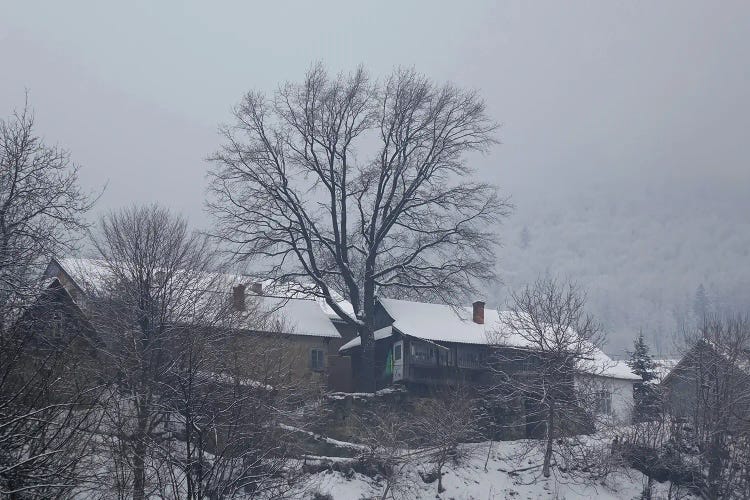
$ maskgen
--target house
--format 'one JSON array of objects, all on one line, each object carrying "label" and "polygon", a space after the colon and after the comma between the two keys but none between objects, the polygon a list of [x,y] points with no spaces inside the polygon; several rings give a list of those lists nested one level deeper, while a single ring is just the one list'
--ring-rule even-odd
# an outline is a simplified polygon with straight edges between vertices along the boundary
[{"label": "house", "polygon": [[[236,325],[235,349],[238,353],[253,353],[263,340],[276,347],[283,347],[294,361],[296,374],[324,383],[330,383],[333,390],[351,390],[351,379],[349,361],[338,356],[338,348],[355,334],[350,327],[338,318],[332,310],[322,300],[309,296],[287,293],[285,297],[272,294],[270,289],[264,292],[264,282],[247,276],[222,274],[208,281],[217,289],[211,291],[225,295],[235,309],[242,311],[252,309],[262,314],[249,315],[246,323]],[[87,313],[88,307],[87,295],[107,278],[109,272],[103,262],[95,259],[67,258],[51,260],[44,273],[45,279],[57,281],[84,317]],[[248,363],[253,363],[252,356],[248,354]]]},{"label": "house", "polygon": [[87,400],[87,396],[81,388],[88,386],[98,362],[98,348],[100,340],[88,319],[56,278],[42,280],[36,293],[29,297],[24,308],[14,317],[5,348],[6,360],[11,370],[3,372],[5,376],[13,375],[5,380],[5,388],[19,383],[16,390],[23,392],[27,390],[36,391],[33,404],[45,404],[57,401],[62,398],[71,397],[79,401]]},{"label": "house", "polygon": [[727,418],[729,427],[741,427],[747,429],[750,425],[748,418],[750,414],[750,346],[734,349],[728,349],[706,338],[697,341],[662,380],[661,384],[668,409],[673,416],[698,422],[710,413],[710,408],[716,398],[728,411]]},{"label": "house", "polygon": [[[455,308],[446,305],[380,298],[375,311],[376,366],[378,374],[377,387],[383,388],[399,382],[418,392],[431,387],[461,383],[478,387],[491,382],[492,373],[487,368],[487,361],[501,349],[517,359],[511,368],[517,376],[533,373],[537,357],[520,338],[506,338],[501,346],[490,340],[502,327],[503,312],[485,308],[483,302],[475,302],[471,307]],[[257,308],[268,313],[263,321],[252,320],[235,326],[236,353],[254,353],[261,341],[268,341],[267,345],[282,346],[296,361],[296,374],[328,384],[329,390],[351,392],[360,366],[359,352],[360,340],[353,328],[338,317],[322,299],[281,288],[247,276],[221,275],[215,292],[226,295],[235,309]],[[596,404],[600,411],[619,421],[628,421],[633,399],[633,384],[639,380],[624,363],[613,361],[601,351],[597,351],[590,370],[577,374],[576,384],[595,384],[599,398]],[[87,291],[108,277],[102,262],[91,259],[52,259],[45,273],[46,279],[55,279],[85,317],[87,308]],[[344,309],[352,307],[342,299]],[[254,354],[247,354],[249,364]]]},{"label": "house", "polygon": [[[416,390],[443,384],[461,384],[477,386],[490,383],[492,375],[487,362],[501,350],[505,351],[504,359],[513,359],[516,366],[507,367],[518,375],[533,374],[536,355],[523,339],[504,335],[502,345],[497,344],[497,334],[502,331],[505,312],[485,308],[484,302],[476,302],[470,307],[455,308],[447,305],[383,298],[378,301],[375,317],[375,349],[378,389],[396,383],[402,383]],[[633,403],[633,385],[640,380],[624,362],[614,362],[601,350],[596,350],[595,358],[589,361],[589,369],[577,374],[575,384],[595,384],[599,397],[597,408],[617,421],[630,422]],[[360,340],[357,336],[339,348],[340,354],[351,356],[354,374],[359,370]]]},{"label": "house", "polygon": [[654,359],[656,378],[650,382],[656,384],[660,384],[669,374],[679,362],[681,360],[678,358],[665,358],[661,359]]},{"label": "house", "polygon": [[641,383],[641,378],[634,373],[624,360],[613,360],[598,348],[594,353],[593,359],[589,363],[589,370],[583,370],[577,374],[577,384],[587,384],[586,392],[595,396],[594,401],[597,413],[606,417],[615,424],[629,424],[633,422],[634,399],[634,391],[637,384]]}]

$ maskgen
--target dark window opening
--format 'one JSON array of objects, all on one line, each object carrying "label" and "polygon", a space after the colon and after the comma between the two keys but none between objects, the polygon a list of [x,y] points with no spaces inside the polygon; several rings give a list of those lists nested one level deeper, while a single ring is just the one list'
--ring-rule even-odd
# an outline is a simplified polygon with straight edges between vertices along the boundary
[{"label": "dark window opening", "polygon": [[313,348],[311,351],[311,369],[315,371],[320,371],[324,370],[325,364],[325,353],[323,349]]}]

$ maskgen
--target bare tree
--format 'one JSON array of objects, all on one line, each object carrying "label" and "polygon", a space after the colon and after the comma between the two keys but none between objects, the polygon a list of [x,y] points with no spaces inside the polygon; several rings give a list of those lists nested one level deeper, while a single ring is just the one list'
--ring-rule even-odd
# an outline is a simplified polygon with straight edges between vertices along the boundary
[{"label": "bare tree", "polygon": [[42,336],[50,330],[51,317],[26,314],[15,324],[12,333],[0,337],[0,496],[11,499],[30,498],[67,498],[73,488],[92,479],[86,466],[94,452],[93,432],[98,427],[98,415],[93,404],[98,400],[100,390],[95,383],[84,378],[91,373],[89,360],[83,359],[75,335],[64,336],[52,343]]},{"label": "bare tree", "polygon": [[371,477],[380,478],[385,484],[380,498],[414,498],[419,487],[415,482],[420,478],[426,483],[436,483],[438,495],[444,492],[443,477],[448,464],[459,466],[477,450],[471,443],[479,438],[479,415],[466,387],[456,386],[440,390],[428,397],[416,399],[412,408],[392,402],[371,401],[367,410],[352,413],[353,431],[362,449],[357,459],[357,469]]},{"label": "bare tree", "polygon": [[700,450],[700,462],[705,472],[705,485],[701,485],[702,494],[711,499],[724,498],[744,498],[750,495],[750,437],[750,342],[750,319],[746,316],[724,316],[707,314],[703,319],[701,326],[695,333],[687,335],[688,350],[680,363],[665,381],[670,392],[670,407],[677,416],[686,417],[691,426],[695,446]]},{"label": "bare tree", "polygon": [[95,244],[101,257],[88,289],[87,309],[104,341],[102,352],[105,380],[110,382],[111,396],[105,403],[105,433],[112,448],[110,466],[118,479],[117,490],[122,497],[144,498],[155,495],[194,499],[217,498],[236,495],[280,497],[295,486],[302,470],[292,433],[286,427],[304,428],[304,409],[316,400],[316,387],[298,373],[295,352],[277,332],[273,312],[249,296],[240,306],[231,292],[241,278],[216,271],[214,250],[206,237],[190,232],[184,220],[157,206],[130,208],[103,218]]},{"label": "bare tree", "polygon": [[470,443],[480,438],[478,423],[482,417],[477,412],[473,401],[468,395],[468,388],[459,385],[439,392],[432,397],[421,400],[418,405],[413,426],[422,452],[427,461],[434,466],[434,470],[427,473],[422,479],[429,480],[437,479],[437,495],[444,493],[443,474],[447,464],[461,465],[475,450]]},{"label": "bare tree", "polygon": [[416,486],[410,476],[411,469],[422,454],[418,449],[413,448],[418,440],[413,419],[406,413],[388,404],[384,404],[354,416],[355,431],[364,448],[358,459],[365,464],[371,476],[380,476],[385,484],[380,499],[384,500],[389,497],[393,499],[406,499],[415,497]]},{"label": "bare tree", "polygon": [[[169,465],[172,492],[176,497],[194,499],[231,497],[240,494],[248,498],[263,497],[282,498],[299,484],[302,474],[296,432],[309,426],[309,414],[303,410],[320,399],[320,394],[309,380],[298,373],[295,352],[280,335],[263,337],[257,335],[243,343],[236,338],[239,325],[230,323],[231,328],[223,340],[214,332],[194,335],[185,330],[177,363],[165,395],[165,405],[169,410],[178,442],[172,440],[170,449],[163,449]],[[257,311],[260,317],[243,315],[242,321],[258,325],[268,321],[266,311]],[[205,345],[207,338],[212,340],[212,346]]]},{"label": "bare tree", "polygon": [[210,327],[217,312],[211,301],[213,252],[206,238],[190,232],[185,221],[163,208],[154,205],[113,212],[101,219],[99,234],[93,240],[100,256],[102,271],[88,284],[89,312],[97,331],[105,341],[100,350],[106,379],[112,384],[112,395],[106,407],[119,453],[128,466],[122,471],[132,474],[132,498],[142,499],[147,496],[147,461],[164,432],[164,384],[169,382],[186,328]]},{"label": "bare tree", "polygon": [[84,480],[79,463],[90,448],[82,430],[93,424],[86,403],[94,397],[87,387],[77,386],[74,339],[64,334],[52,345],[43,335],[50,330],[49,302],[55,292],[42,288],[40,266],[52,253],[69,248],[75,243],[77,231],[87,227],[83,217],[91,206],[91,198],[82,192],[78,184],[78,167],[70,161],[69,153],[61,148],[47,145],[35,132],[33,114],[26,104],[23,110],[0,122],[0,495],[15,498],[34,495],[53,498],[66,494],[75,483]]},{"label": "bare tree", "polygon": [[523,401],[526,429],[540,436],[543,455],[542,473],[546,477],[550,476],[551,467],[555,458],[565,461],[575,449],[570,440],[557,439],[565,435],[574,435],[590,427],[592,414],[585,409],[592,407],[592,394],[588,393],[586,384],[579,383],[577,375],[597,369],[592,363],[603,340],[599,327],[585,311],[585,297],[574,284],[561,282],[553,278],[540,278],[532,285],[511,294],[512,300],[500,331],[491,339],[496,349],[492,367],[495,374],[496,385],[491,392],[500,396],[500,400],[514,402]]},{"label": "bare tree", "polygon": [[620,429],[616,433],[612,448],[614,456],[623,460],[629,466],[641,471],[645,477],[641,499],[646,500],[651,500],[653,496],[653,489],[654,481],[670,481],[670,492],[677,493],[676,497],[670,494],[669,498],[679,498],[682,489],[688,490],[694,485],[691,479],[685,452],[678,446],[680,437],[680,425],[668,413],[665,406],[661,405],[651,410],[651,418],[647,421]]},{"label": "bare tree", "polygon": [[47,262],[50,256],[62,250],[70,249],[81,229],[86,227],[84,216],[92,205],[92,198],[80,189],[78,181],[78,166],[71,162],[69,152],[56,146],[49,146],[35,133],[33,112],[26,105],[22,111],[15,113],[9,120],[0,120],[0,309],[0,330],[6,330],[14,309],[25,303],[39,291],[36,287],[41,272],[40,265]]},{"label": "bare tree", "polygon": [[[497,222],[509,209],[491,184],[469,181],[473,170],[466,161],[467,152],[486,152],[494,142],[495,123],[488,118],[483,100],[476,94],[448,85],[440,86],[412,70],[397,70],[381,83],[373,83],[362,68],[347,76],[330,77],[321,65],[313,66],[301,84],[285,83],[272,98],[250,91],[235,110],[236,124],[221,128],[225,144],[212,158],[209,206],[219,222],[218,236],[231,245],[238,260],[253,258],[275,279],[308,282],[307,291],[321,296],[342,319],[358,329],[362,342],[362,366],[359,381],[362,390],[375,391],[373,319],[376,294],[404,294],[453,302],[474,290],[477,281],[493,278]],[[339,305],[340,294],[352,303],[353,317]]]}]

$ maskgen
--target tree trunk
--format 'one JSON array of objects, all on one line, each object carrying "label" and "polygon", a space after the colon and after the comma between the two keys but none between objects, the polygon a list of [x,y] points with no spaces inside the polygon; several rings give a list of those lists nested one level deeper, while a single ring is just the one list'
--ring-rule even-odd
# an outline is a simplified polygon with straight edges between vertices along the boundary
[{"label": "tree trunk", "polygon": [[137,427],[135,438],[133,464],[133,500],[145,500],[145,465],[146,441],[147,415],[145,415],[145,409],[139,407]]},{"label": "tree trunk", "polygon": [[543,468],[542,472],[544,477],[548,478],[551,474],[550,471],[553,447],[554,437],[555,413],[554,405],[551,404],[548,412],[548,416],[546,424],[547,427],[546,432],[546,447],[544,457]]},{"label": "tree trunk", "polygon": [[724,450],[722,436],[722,432],[715,432],[709,447],[709,456],[708,485],[708,499],[715,500],[720,498],[720,492],[721,488],[720,479],[723,466],[723,456]]},{"label": "tree trunk", "polygon": [[361,365],[358,377],[358,390],[362,392],[373,393],[377,390],[377,378],[375,362],[375,346],[374,335],[372,327],[365,326],[360,333],[362,350],[361,353]]},{"label": "tree trunk", "polygon": [[375,359],[374,323],[375,299],[374,283],[370,283],[369,286],[365,286],[363,305],[363,324],[359,331],[362,349],[361,356],[361,368],[359,374],[359,389],[361,392],[374,393],[377,388],[377,377]]},{"label": "tree trunk", "polygon": [[186,495],[187,499],[200,498],[195,495],[194,489],[193,464],[193,451],[191,439],[192,435],[191,420],[188,411],[188,414],[185,419],[185,444],[186,450],[185,454],[187,467],[186,474],[186,486],[187,490]]},{"label": "tree trunk", "polygon": [[649,475],[647,479],[647,482],[643,492],[642,497],[645,500],[652,500],[653,478],[653,477]]},{"label": "tree trunk", "polygon": [[145,448],[141,439],[135,445],[133,461],[133,473],[134,477],[133,482],[133,500],[144,500],[145,496]]},{"label": "tree trunk", "polygon": [[382,497],[381,495],[381,500],[385,500],[390,490],[391,485],[390,481],[388,481],[385,488]]}]

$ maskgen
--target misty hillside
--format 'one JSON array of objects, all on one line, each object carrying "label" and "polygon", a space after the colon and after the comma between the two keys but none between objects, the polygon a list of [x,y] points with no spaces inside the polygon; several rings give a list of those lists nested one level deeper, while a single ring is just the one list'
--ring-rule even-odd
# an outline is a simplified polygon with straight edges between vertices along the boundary
[{"label": "misty hillside", "polygon": [[[504,285],[496,291],[496,301],[502,305],[507,301],[508,291],[546,273],[572,278],[587,291],[590,311],[602,322],[608,334],[607,350],[614,355],[623,355],[640,328],[662,356],[674,351],[675,339],[682,325],[693,325],[696,308],[737,311],[750,305],[750,203],[745,186],[742,182],[684,180],[667,182],[592,186],[576,196],[561,191],[545,197],[514,197],[516,212],[504,225],[503,235],[504,243],[499,266]],[[698,290],[703,283],[705,300]]]}]

